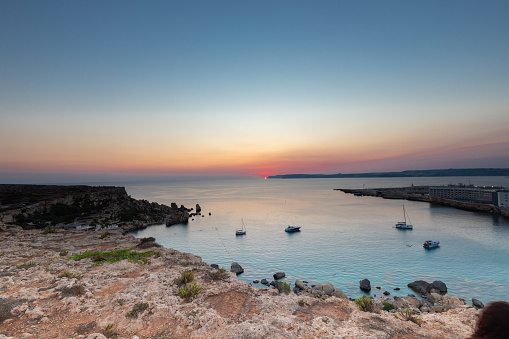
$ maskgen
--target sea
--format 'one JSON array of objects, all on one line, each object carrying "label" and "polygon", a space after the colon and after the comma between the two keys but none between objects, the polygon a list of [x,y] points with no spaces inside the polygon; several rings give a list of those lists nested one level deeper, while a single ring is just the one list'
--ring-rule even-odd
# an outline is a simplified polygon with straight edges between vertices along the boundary
[{"label": "sea", "polygon": [[[169,205],[173,202],[193,209],[198,203],[202,209],[201,216],[195,216],[186,224],[179,224],[168,227],[163,223],[132,233],[135,237],[155,237],[157,242],[165,247],[198,255],[208,264],[216,264],[229,270],[232,262],[238,262],[246,271],[237,278],[260,288],[266,287],[253,281],[264,279],[272,281],[274,272],[285,272],[285,280],[294,286],[296,280],[306,281],[310,284],[331,283],[354,299],[364,294],[381,296],[385,290],[393,296],[405,296],[413,292],[406,285],[416,280],[434,281],[439,280],[446,284],[450,295],[465,299],[469,304],[473,297],[485,303],[500,300],[509,301],[509,220],[496,214],[473,212],[423,202],[387,199],[347,194],[334,189],[349,188],[381,188],[424,185],[472,184],[478,186],[509,186],[509,177],[429,177],[416,178],[233,179],[201,180],[178,180],[159,182],[122,183],[131,197]],[[395,223],[403,220],[403,203],[414,230],[402,230],[394,228]],[[370,293],[361,292],[358,281],[369,278],[372,288]],[[423,249],[424,240],[440,240],[439,248]],[[301,226],[301,232],[287,233],[283,230],[289,225]],[[248,234],[236,237],[235,231],[241,227],[243,221]]]}]

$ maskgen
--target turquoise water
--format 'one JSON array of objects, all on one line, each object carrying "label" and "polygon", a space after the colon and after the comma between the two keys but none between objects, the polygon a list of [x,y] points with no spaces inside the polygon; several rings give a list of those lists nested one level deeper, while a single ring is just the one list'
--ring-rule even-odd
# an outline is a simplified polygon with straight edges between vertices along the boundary
[{"label": "turquoise water", "polygon": [[[135,233],[137,237],[153,236],[163,246],[198,255],[209,264],[214,263],[229,269],[232,261],[238,262],[246,270],[238,279],[250,282],[264,278],[270,281],[275,272],[284,271],[289,282],[299,279],[314,283],[331,282],[353,298],[362,294],[358,286],[361,279],[368,278],[373,286],[381,286],[381,290],[373,289],[370,293],[379,295],[385,290],[399,296],[413,293],[405,286],[414,280],[443,281],[447,284],[450,294],[465,299],[477,298],[485,303],[496,300],[509,300],[509,220],[492,214],[470,212],[419,202],[356,196],[332,189],[336,188],[389,187],[415,185],[433,185],[463,182],[479,185],[502,185],[509,188],[509,179],[502,177],[476,177],[446,178],[331,179],[264,179],[183,181],[125,184],[127,191],[132,197],[167,204],[174,202],[190,207],[201,204],[203,217],[197,216],[186,225],[156,225]],[[392,227],[403,218],[403,203],[414,226],[414,230],[399,230]],[[440,248],[425,250],[421,245],[427,239],[440,240]],[[242,218],[247,228],[247,236],[236,236],[235,231],[241,224]],[[285,233],[284,228],[288,225],[303,226],[300,233]],[[398,286],[402,291],[393,291]]]}]

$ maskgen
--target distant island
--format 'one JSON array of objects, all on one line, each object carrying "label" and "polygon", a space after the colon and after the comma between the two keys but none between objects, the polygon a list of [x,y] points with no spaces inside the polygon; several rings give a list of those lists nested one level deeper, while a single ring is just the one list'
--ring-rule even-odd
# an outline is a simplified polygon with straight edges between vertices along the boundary
[{"label": "distant island", "polygon": [[320,178],[373,178],[396,177],[436,177],[459,176],[509,176],[509,168],[478,168],[474,169],[444,169],[422,170],[410,170],[398,172],[384,172],[362,173],[358,173],[344,174],[340,173],[334,174],[287,174],[268,176],[269,179],[297,179]]}]

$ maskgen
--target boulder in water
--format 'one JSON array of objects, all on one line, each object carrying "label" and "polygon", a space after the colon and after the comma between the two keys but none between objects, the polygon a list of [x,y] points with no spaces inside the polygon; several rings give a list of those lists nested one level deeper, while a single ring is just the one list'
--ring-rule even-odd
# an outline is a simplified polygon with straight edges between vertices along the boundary
[{"label": "boulder in water", "polygon": [[431,283],[430,288],[438,290],[441,294],[447,293],[447,289],[446,284],[441,281],[435,281]]},{"label": "boulder in water", "polygon": [[484,308],[484,304],[480,301],[474,298],[472,300],[472,304],[475,308],[479,309]]},{"label": "boulder in water", "polygon": [[407,286],[413,290],[421,294],[425,294],[429,292],[431,288],[430,289],[430,284],[427,282],[422,280],[418,280],[408,284]]},{"label": "boulder in water", "polygon": [[370,281],[368,279],[364,279],[360,281],[359,286],[361,290],[369,292],[371,289]]},{"label": "boulder in water", "polygon": [[285,273],[283,272],[277,272],[279,273],[275,273],[273,276],[275,280],[276,279],[277,280],[282,278],[285,277]]},{"label": "boulder in water", "polygon": [[231,264],[231,268],[230,272],[232,272],[238,275],[244,272],[244,270],[238,263],[234,262]]}]

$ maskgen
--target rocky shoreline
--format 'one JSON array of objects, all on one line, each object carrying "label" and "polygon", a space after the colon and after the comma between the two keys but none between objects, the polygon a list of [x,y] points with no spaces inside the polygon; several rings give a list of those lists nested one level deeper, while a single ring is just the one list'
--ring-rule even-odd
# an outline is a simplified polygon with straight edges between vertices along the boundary
[{"label": "rocky shoreline", "polygon": [[[283,281],[273,289],[255,288],[237,279],[236,274],[211,267],[197,256],[160,247],[151,239],[139,239],[124,235],[119,231],[95,232],[57,231],[53,233],[12,227],[0,230],[0,338],[239,338],[313,338],[466,338],[472,334],[479,312],[476,308],[456,303],[456,298],[430,291],[430,296],[437,299],[433,306],[442,303],[444,307],[423,312],[419,299],[411,296],[403,298],[373,298],[365,312],[360,310],[359,302],[350,300],[339,290],[328,284],[311,287],[302,282],[294,284],[300,287],[299,293],[287,292]],[[189,271],[193,273],[193,282],[183,284],[179,281],[184,273]],[[127,256],[111,261],[111,253],[122,253]],[[384,311],[385,303],[394,305],[394,310]],[[185,289],[196,293],[185,296]]]}]

